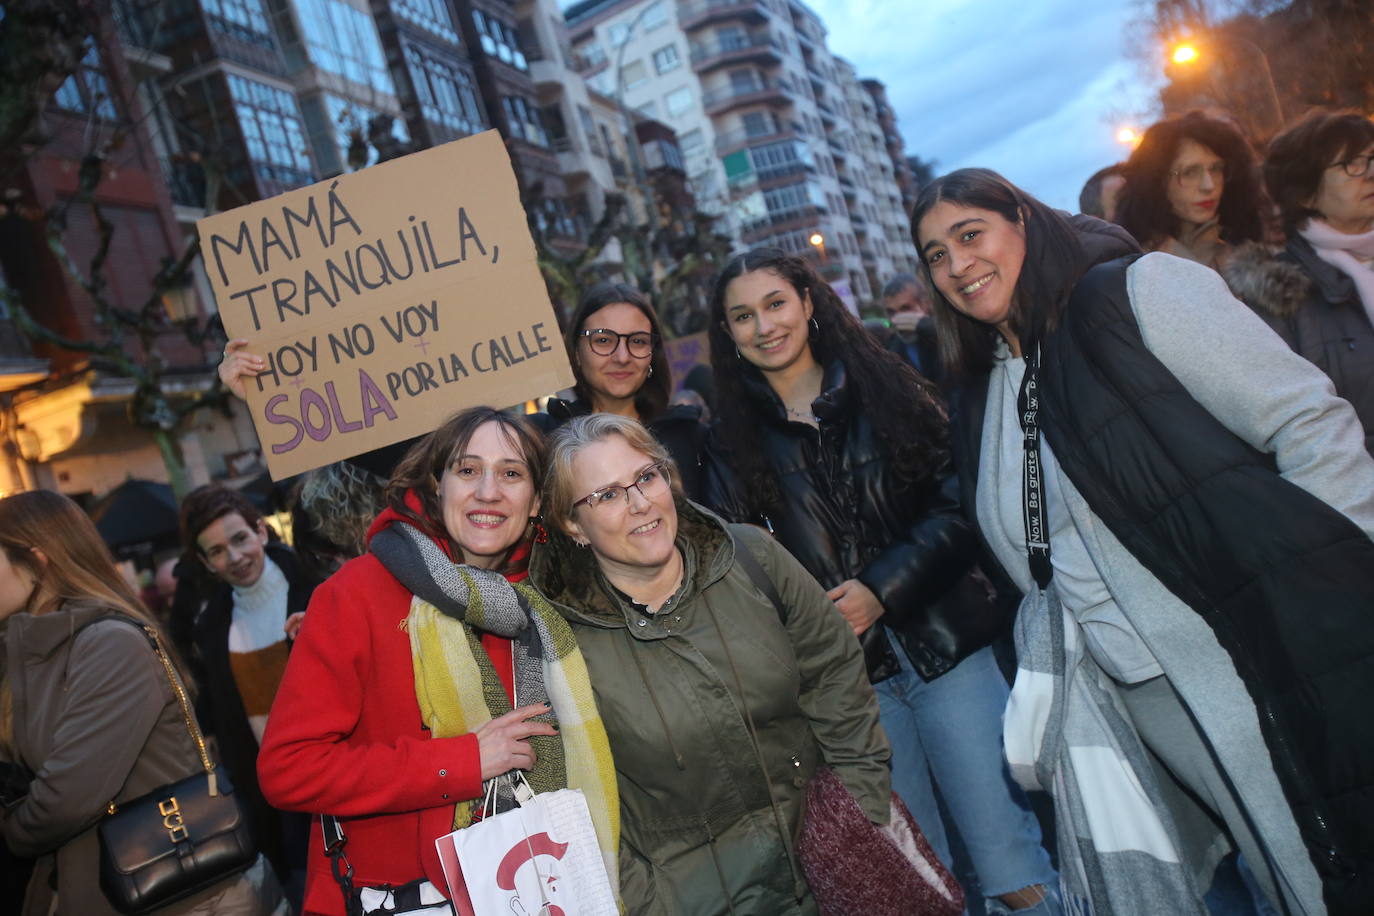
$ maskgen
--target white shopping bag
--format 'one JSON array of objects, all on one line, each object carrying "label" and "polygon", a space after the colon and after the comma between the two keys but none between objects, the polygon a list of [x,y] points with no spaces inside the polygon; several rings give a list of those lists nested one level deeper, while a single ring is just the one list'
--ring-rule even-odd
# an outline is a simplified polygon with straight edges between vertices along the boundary
[{"label": "white shopping bag", "polygon": [[439,838],[436,843],[457,916],[619,916],[584,794],[580,790],[566,789],[531,796],[526,792],[516,792],[528,798],[515,808]]}]

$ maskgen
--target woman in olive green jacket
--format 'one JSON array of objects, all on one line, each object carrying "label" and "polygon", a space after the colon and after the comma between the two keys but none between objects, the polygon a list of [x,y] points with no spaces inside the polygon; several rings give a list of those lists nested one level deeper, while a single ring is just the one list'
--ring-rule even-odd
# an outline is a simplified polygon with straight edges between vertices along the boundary
[{"label": "woman in olive green jacket", "polygon": [[[682,497],[668,454],[637,422],[605,413],[575,419],[553,435],[544,506],[551,530],[548,543],[536,545],[530,579],[574,625],[613,750],[622,806],[621,892],[630,915],[811,914],[817,911],[795,853],[807,781],[819,765],[831,766],[871,820],[886,827],[890,816],[889,750],[858,644],[823,590],[787,552],[756,528],[726,524]],[[748,549],[782,598],[782,612],[756,585],[736,554]]]}]

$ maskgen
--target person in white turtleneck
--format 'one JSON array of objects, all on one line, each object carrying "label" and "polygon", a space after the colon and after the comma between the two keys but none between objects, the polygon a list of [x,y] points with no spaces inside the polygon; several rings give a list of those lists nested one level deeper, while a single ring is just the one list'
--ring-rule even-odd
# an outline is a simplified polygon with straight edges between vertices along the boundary
[{"label": "person in white turtleneck", "polygon": [[255,839],[276,869],[289,898],[298,905],[302,896],[309,819],[273,810],[260,795],[255,763],[271,706],[285,670],[290,646],[317,581],[303,571],[291,549],[272,541],[260,512],[237,491],[213,484],[199,488],[186,496],[180,509],[182,538],[186,553],[183,567],[204,570],[195,587],[194,617],[190,624],[193,659],[202,690],[198,705],[206,732],[214,734],[219,752],[253,824]]}]

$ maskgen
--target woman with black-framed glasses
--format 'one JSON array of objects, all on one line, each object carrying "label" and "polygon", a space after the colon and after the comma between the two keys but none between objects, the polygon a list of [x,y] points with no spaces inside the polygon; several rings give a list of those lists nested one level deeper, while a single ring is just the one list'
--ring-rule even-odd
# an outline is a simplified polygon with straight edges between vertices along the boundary
[{"label": "woman with black-framed glasses", "polygon": [[699,407],[669,404],[673,389],[669,363],[663,347],[660,322],[649,300],[632,286],[606,281],[585,292],[568,322],[565,342],[576,380],[573,400],[551,399],[546,408],[547,413],[537,420],[547,434],[574,417],[597,413],[611,413],[639,420],[665,445],[680,470],[681,482],[688,495],[694,498],[699,494],[699,454],[704,434]]},{"label": "woman with black-framed glasses", "polygon": [[1359,112],[1317,109],[1286,129],[1271,142],[1264,164],[1264,180],[1278,207],[1288,242],[1278,255],[1259,248],[1233,260],[1225,272],[1229,284],[1295,351],[1322,369],[1332,380],[1338,394],[1354,406],[1364,427],[1366,449],[1374,454],[1374,121]]},{"label": "woman with black-framed glasses", "polygon": [[1262,240],[1265,234],[1265,213],[1268,207],[1250,143],[1232,123],[1193,110],[1184,115],[1159,121],[1150,127],[1122,169],[1126,182],[1118,200],[1115,221],[1132,234],[1147,251],[1162,251],[1219,269],[1235,245]]}]

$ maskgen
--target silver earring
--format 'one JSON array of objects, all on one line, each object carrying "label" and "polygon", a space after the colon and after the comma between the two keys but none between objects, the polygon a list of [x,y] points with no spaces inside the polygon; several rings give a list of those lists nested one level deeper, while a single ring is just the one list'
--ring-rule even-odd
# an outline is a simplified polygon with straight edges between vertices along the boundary
[{"label": "silver earring", "polygon": [[813,314],[813,316],[809,320],[810,327],[815,334],[819,334],[820,330],[819,325]]},{"label": "silver earring", "polygon": [[742,360],[742,355],[738,347],[736,347],[735,350],[737,358],[738,359]]},{"label": "silver earring", "polygon": [[648,368],[647,377],[652,377],[654,369],[652,363]]}]

